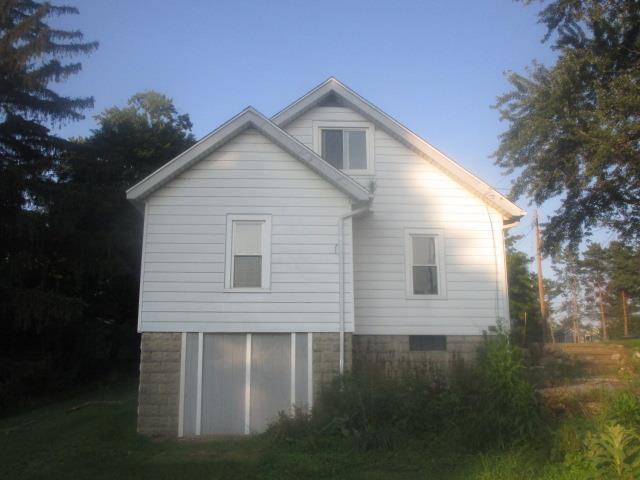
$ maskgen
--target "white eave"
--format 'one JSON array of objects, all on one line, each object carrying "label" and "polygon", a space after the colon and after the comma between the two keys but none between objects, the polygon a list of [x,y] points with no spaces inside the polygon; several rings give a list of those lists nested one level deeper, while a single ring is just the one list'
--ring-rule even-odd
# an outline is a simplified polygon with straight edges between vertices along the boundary
[{"label": "white eave", "polygon": [[482,180],[448,157],[420,137],[340,82],[332,77],[272,117],[272,121],[277,125],[283,128],[288,124],[332,94],[337,96],[341,101],[384,129],[388,133],[406,146],[420,155],[431,161],[457,181],[478,196],[486,203],[501,213],[508,222],[515,222],[527,213]]},{"label": "white eave", "polygon": [[254,128],[290,154],[305,164],[348,196],[356,203],[368,202],[372,196],[366,189],[344,173],[330,165],[314,152],[291,136],[267,118],[251,107],[247,108],[196,143],[191,147],[127,190],[126,195],[127,199],[135,203],[140,203],[153,192],[180,174],[246,129]]}]

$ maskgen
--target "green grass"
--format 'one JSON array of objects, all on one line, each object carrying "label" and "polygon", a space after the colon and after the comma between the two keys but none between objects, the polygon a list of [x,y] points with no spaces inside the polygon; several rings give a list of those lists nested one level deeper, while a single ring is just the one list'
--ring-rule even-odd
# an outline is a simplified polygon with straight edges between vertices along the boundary
[{"label": "green grass", "polygon": [[[293,479],[297,478],[394,479],[451,479],[568,480],[584,478],[580,472],[564,466],[561,461],[549,461],[549,447],[524,447],[504,452],[463,454],[450,446],[433,441],[429,443],[408,439],[392,451],[361,451],[351,441],[339,438],[310,439],[293,442],[276,442],[264,436],[244,438],[222,438],[196,441],[152,440],[135,434],[136,402],[135,382],[131,381],[108,388],[104,387],[74,399],[45,406],[24,414],[0,420],[0,479],[155,479]],[[94,404],[75,410],[68,409],[88,401],[117,401],[120,403]]]}]

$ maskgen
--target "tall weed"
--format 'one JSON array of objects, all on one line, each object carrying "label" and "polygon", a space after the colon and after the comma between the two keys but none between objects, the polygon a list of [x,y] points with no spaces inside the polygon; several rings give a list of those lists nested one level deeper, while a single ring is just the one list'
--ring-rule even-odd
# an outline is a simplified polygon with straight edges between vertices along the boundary
[{"label": "tall weed", "polygon": [[477,363],[472,367],[472,378],[465,378],[465,382],[459,392],[467,409],[472,409],[468,412],[467,437],[470,442],[480,445],[488,441],[500,447],[504,447],[512,443],[531,438],[538,433],[541,423],[540,409],[534,388],[527,379],[521,350],[513,345],[503,332],[495,336],[487,339],[479,351]]},{"label": "tall weed", "polygon": [[447,377],[431,365],[416,366],[407,364],[400,375],[390,374],[387,369],[370,366],[336,380],[322,391],[311,416],[298,415],[293,418],[283,416],[269,431],[278,438],[337,435],[353,439],[363,449],[392,448],[407,438],[438,439],[452,445],[481,449],[502,448],[532,438],[540,429],[540,410],[533,388],[526,379],[521,352],[510,343],[506,335],[502,333],[487,339],[479,354],[477,362],[471,365],[457,363]]},{"label": "tall weed", "polygon": [[624,480],[632,480],[640,478],[640,437],[634,432],[619,425],[606,425],[603,430],[597,433],[588,435],[586,442],[588,459],[596,473],[593,478],[604,478]]}]

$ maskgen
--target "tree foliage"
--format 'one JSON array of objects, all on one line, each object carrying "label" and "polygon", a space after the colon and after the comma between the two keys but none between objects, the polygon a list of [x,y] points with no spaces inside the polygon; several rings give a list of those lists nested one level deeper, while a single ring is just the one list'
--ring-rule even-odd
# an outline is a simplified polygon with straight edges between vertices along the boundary
[{"label": "tree foliage", "polygon": [[564,328],[568,329],[572,332],[574,340],[578,340],[582,329],[582,324],[584,320],[585,304],[584,290],[581,273],[580,254],[574,249],[568,248],[564,248],[554,257],[552,266],[555,276],[554,286],[557,293],[556,310],[563,317],[559,319],[560,325]]},{"label": "tree foliage", "polygon": [[507,256],[506,255],[509,291],[509,304],[512,327],[512,333],[516,340],[520,344],[540,341],[542,337],[542,329],[540,323],[540,310],[538,300],[536,276],[528,270],[532,259],[523,252],[517,250],[514,243],[522,237],[514,236],[507,236],[505,240]]},{"label": "tree foliage", "polygon": [[[141,213],[125,198],[125,190],[195,143],[188,115],[179,114],[170,99],[156,92],[150,91],[133,95],[125,108],[111,107],[97,116],[98,126],[89,137],[76,140],[59,160],[54,171],[57,183],[49,204],[48,221],[51,226],[49,241],[50,255],[56,259],[55,275],[60,289],[68,296],[78,300],[82,306],[80,318],[63,331],[65,337],[75,338],[76,349],[65,354],[65,364],[83,358],[85,367],[106,368],[120,357],[136,358],[137,337],[136,328],[142,233]],[[57,335],[61,332],[60,326],[52,325]]]},{"label": "tree foliage", "polygon": [[[600,335],[604,335],[603,317],[610,338],[623,336],[623,313],[622,302],[626,302],[631,334],[639,334],[640,320],[638,313],[640,309],[640,249],[625,244],[619,241],[613,241],[606,248],[597,243],[590,243],[582,253],[565,247],[553,257],[553,268],[556,278],[555,284],[558,291],[558,300],[556,304],[558,319],[563,326],[584,333],[597,324]],[[623,290],[626,296],[620,295]]]},{"label": "tree foliage", "polygon": [[544,40],[551,42],[558,56],[554,65],[550,67],[535,62],[525,75],[509,73],[512,90],[497,99],[497,108],[508,125],[495,156],[496,164],[517,175],[512,191],[514,197],[527,196],[538,205],[556,197],[561,199],[561,205],[551,218],[544,234],[545,250],[551,251],[568,242],[575,247],[597,227],[610,227],[628,240],[640,241],[640,85],[640,2],[633,0],[554,0],[546,4],[539,14],[539,20],[548,30]]},{"label": "tree foliage", "polygon": [[3,0],[0,4],[0,315],[3,319],[0,333],[10,344],[14,338],[11,333],[17,324],[28,329],[35,318],[45,318],[63,322],[78,316],[81,306],[77,300],[68,297],[58,291],[55,277],[51,277],[51,269],[56,260],[48,255],[47,237],[50,227],[47,222],[48,200],[55,181],[51,173],[58,156],[69,143],[50,132],[49,125],[81,119],[83,110],[93,105],[93,98],[72,98],[59,95],[51,88],[51,84],[59,82],[80,71],[82,64],[75,62],[65,63],[64,59],[91,52],[97,48],[97,42],[84,42],[82,32],[54,29],[47,23],[52,17],[78,13],[77,9],[67,6],[54,6],[47,3],[24,0]]}]

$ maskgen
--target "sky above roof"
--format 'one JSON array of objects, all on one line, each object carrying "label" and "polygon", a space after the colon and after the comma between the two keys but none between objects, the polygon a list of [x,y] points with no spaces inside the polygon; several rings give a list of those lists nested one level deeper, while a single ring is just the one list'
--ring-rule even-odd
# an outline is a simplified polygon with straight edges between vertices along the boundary
[{"label": "sky above roof", "polygon": [[[497,96],[510,89],[503,72],[510,70],[521,72],[535,59],[549,65],[555,56],[548,45],[540,43],[546,29],[537,23],[538,3],[528,7],[510,0],[477,1],[328,1],[319,2],[272,0],[268,1],[154,0],[69,0],[80,9],[80,15],[61,18],[55,24],[83,31],[87,40],[99,40],[100,46],[96,53],[82,59],[83,71],[56,88],[66,95],[95,96],[95,107],[84,120],[61,128],[62,136],[86,136],[95,125],[93,116],[108,107],[124,104],[133,93],[153,89],[170,96],[179,110],[190,115],[195,136],[200,138],[250,104],[265,115],[272,115],[332,75],[503,193],[508,193],[510,182],[490,158],[506,125],[499,121],[499,113],[491,107]],[[514,232],[527,236],[518,243],[521,250],[533,254],[530,214]],[[531,212],[526,200],[520,199],[519,205]],[[543,216],[555,207],[551,205],[542,209]]]}]

